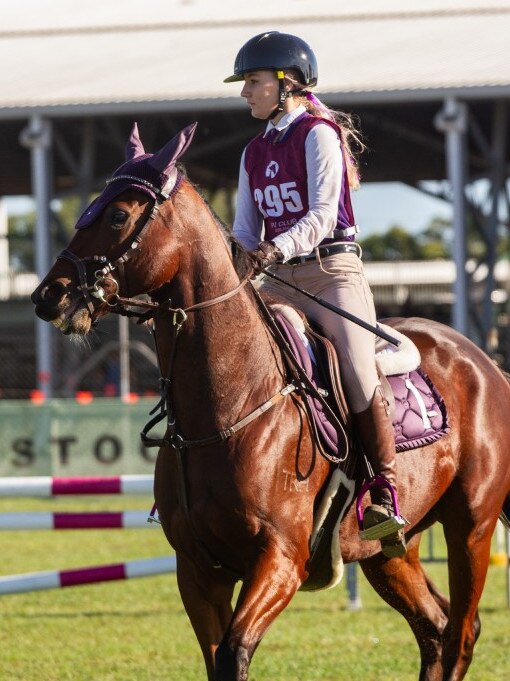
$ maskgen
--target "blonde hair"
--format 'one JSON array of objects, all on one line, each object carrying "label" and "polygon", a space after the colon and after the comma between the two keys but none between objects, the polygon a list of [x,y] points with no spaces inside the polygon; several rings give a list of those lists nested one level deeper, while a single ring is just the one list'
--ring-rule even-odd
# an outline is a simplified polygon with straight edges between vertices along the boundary
[{"label": "blonde hair", "polygon": [[347,174],[350,188],[355,189],[359,188],[360,182],[359,168],[357,159],[366,148],[360,132],[357,127],[351,114],[330,109],[299,81],[297,72],[291,70],[285,73],[285,79],[289,84],[300,87],[293,96],[298,97],[308,113],[314,116],[324,118],[333,121],[340,128],[342,146],[344,153],[344,157],[347,168]]}]

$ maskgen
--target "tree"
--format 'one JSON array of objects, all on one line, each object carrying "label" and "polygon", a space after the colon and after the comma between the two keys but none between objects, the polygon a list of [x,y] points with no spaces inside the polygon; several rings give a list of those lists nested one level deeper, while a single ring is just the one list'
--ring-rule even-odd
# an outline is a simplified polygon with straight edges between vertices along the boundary
[{"label": "tree", "polygon": [[27,214],[9,216],[8,221],[9,264],[9,267],[15,272],[31,272],[34,268],[33,248],[36,217],[34,211]]},{"label": "tree", "polygon": [[442,218],[434,218],[426,229],[417,236],[422,255],[421,259],[427,260],[446,259],[452,258],[451,245],[453,237],[451,224],[446,220]]},{"label": "tree", "polygon": [[374,234],[360,241],[363,251],[365,260],[380,261],[409,260],[415,260],[422,259],[421,247],[416,237],[408,232],[399,225],[393,225],[385,234]]},{"label": "tree", "polygon": [[373,261],[385,261],[406,260],[410,261],[421,260],[451,259],[452,227],[448,221],[441,218],[434,218],[424,230],[416,235],[409,233],[401,225],[393,225],[385,233],[372,235],[360,241],[365,259]]},{"label": "tree", "polygon": [[[30,272],[34,270],[34,252],[36,215],[33,211],[26,214],[8,216],[9,267],[15,272]],[[72,235],[77,218],[79,202],[74,196],[65,199],[53,201],[51,205],[50,218],[50,239],[54,246],[54,251],[58,252],[67,246]]]}]

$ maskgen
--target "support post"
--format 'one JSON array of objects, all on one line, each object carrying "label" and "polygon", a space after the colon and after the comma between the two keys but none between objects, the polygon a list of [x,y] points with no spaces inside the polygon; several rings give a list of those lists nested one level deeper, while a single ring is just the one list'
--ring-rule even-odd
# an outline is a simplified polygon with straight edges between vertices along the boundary
[{"label": "support post", "polygon": [[[49,150],[51,146],[51,124],[39,115],[34,115],[30,120],[29,125],[21,132],[19,140],[21,145],[30,150],[31,158],[32,193],[35,200],[36,218],[35,241],[35,270],[40,280],[47,274],[50,267],[50,187]],[[36,346],[37,386],[42,395],[46,399],[53,396],[52,349],[51,344],[51,337],[52,327],[47,323],[37,317],[36,322]]]},{"label": "support post", "polygon": [[129,323],[128,318],[122,315],[119,315],[119,355],[120,377],[120,396],[123,402],[128,401],[130,390],[130,373],[129,350]]},{"label": "support post", "polygon": [[347,586],[348,596],[347,609],[351,611],[361,610],[362,606],[361,598],[358,591],[358,586],[357,563],[348,563],[346,567]]},{"label": "support post", "polygon": [[452,319],[454,328],[465,335],[468,335],[468,294],[466,270],[466,202],[464,190],[466,182],[465,154],[467,123],[467,106],[451,96],[445,100],[442,110],[436,115],[435,122],[436,128],[445,134],[446,140],[446,155],[447,173],[452,193],[454,238],[453,243],[453,255],[456,268],[456,279],[454,283],[454,303]]},{"label": "support post", "polygon": [[492,148],[491,153],[491,167],[490,171],[491,177],[491,204],[487,222],[488,226],[487,233],[487,266],[488,270],[484,293],[482,318],[484,334],[484,349],[489,353],[494,353],[496,348],[491,344],[496,328],[494,316],[493,292],[496,287],[495,270],[497,259],[497,244],[499,239],[498,230],[500,223],[500,212],[506,180],[507,111],[507,102],[495,102],[494,107]]},{"label": "support post", "polygon": [[8,223],[7,211],[1,198],[0,199],[0,300],[7,300],[10,296],[10,279],[9,256]]},{"label": "support post", "polygon": [[90,195],[92,190],[94,178],[95,154],[95,148],[94,143],[95,139],[94,122],[92,119],[86,119],[83,124],[82,129],[82,147],[79,171],[80,203],[79,215],[85,210],[90,202]]}]

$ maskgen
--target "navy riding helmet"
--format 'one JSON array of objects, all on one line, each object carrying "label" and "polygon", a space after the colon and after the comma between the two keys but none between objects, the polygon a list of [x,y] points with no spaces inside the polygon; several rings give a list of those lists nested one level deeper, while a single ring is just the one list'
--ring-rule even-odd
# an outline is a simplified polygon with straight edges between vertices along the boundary
[{"label": "navy riding helmet", "polygon": [[223,81],[230,82],[241,81],[245,73],[260,70],[269,70],[278,71],[284,69],[295,69],[300,75],[300,80],[303,85],[311,87],[317,84],[318,76],[317,60],[314,53],[308,44],[300,38],[291,34],[269,31],[255,36],[244,44],[237,55],[234,66],[234,74]]}]

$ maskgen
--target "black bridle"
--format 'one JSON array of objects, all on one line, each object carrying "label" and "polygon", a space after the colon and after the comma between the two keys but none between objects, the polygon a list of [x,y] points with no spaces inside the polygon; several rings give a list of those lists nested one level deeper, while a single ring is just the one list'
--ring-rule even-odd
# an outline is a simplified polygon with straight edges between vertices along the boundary
[{"label": "black bridle", "polygon": [[[148,308],[158,308],[156,304],[128,298],[120,298],[119,293],[119,283],[111,274],[116,269],[122,279],[124,265],[132,256],[141,243],[143,237],[158,214],[163,203],[173,196],[180,186],[182,181],[182,174],[175,170],[173,185],[169,193],[145,180],[132,175],[120,175],[113,177],[107,181],[107,185],[115,181],[126,180],[147,186],[156,196],[155,202],[146,221],[137,228],[129,244],[118,258],[112,262],[105,256],[96,255],[80,258],[69,249],[65,249],[57,256],[57,260],[62,259],[70,261],[77,269],[79,281],[77,289],[81,292],[91,317],[96,309],[92,297],[109,306],[111,312],[126,313],[126,307],[133,305]],[[94,283],[89,282],[88,264],[93,263],[99,265],[98,269],[94,269]],[[106,295],[104,286],[107,282],[114,285],[115,289],[113,293]]]},{"label": "black bridle", "polygon": [[[77,288],[81,293],[91,316],[95,311],[93,297],[110,307],[110,312],[138,317],[144,320],[150,319],[160,309],[173,314],[174,324],[182,325],[188,313],[218,304],[237,294],[246,285],[254,271],[250,269],[235,288],[212,299],[197,303],[185,308],[171,308],[169,299],[161,303],[119,296],[119,282],[110,275],[115,270],[119,270],[119,279],[123,279],[124,264],[130,259],[138,248],[146,232],[158,214],[163,203],[174,196],[180,187],[183,179],[182,173],[175,169],[171,190],[167,192],[163,190],[171,183],[170,179],[162,190],[146,180],[130,175],[119,175],[107,180],[107,184],[120,180],[126,180],[147,186],[155,195],[156,199],[147,220],[136,229],[132,238],[122,254],[112,262],[105,256],[94,255],[81,258],[68,249],[64,249],[57,257],[71,262],[77,269],[79,281]],[[97,263],[100,267],[94,270],[94,282],[90,284],[87,266],[91,263]],[[107,282],[114,284],[115,292],[107,295],[104,288]],[[146,313],[130,312],[129,307],[146,308]],[[177,319],[182,320],[178,324]]]}]

